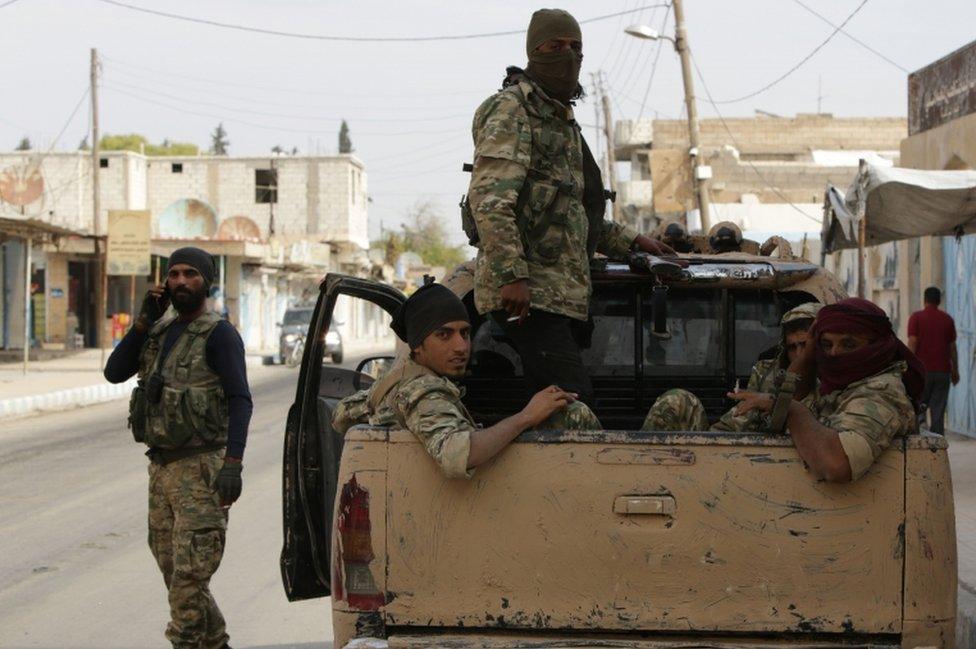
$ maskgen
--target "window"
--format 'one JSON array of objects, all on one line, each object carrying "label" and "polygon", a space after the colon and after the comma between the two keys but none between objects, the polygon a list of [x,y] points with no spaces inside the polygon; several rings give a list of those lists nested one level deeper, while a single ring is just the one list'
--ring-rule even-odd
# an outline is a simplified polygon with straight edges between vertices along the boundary
[{"label": "window", "polygon": [[283,320],[283,324],[286,326],[295,325],[308,325],[311,321],[314,309],[308,308],[306,309],[290,309],[285,312]]},{"label": "window", "polygon": [[277,169],[255,169],[255,203],[277,203]]},{"label": "window", "polygon": [[172,163],[171,168],[171,172],[174,173],[182,173],[183,171],[183,164],[181,163]]},{"label": "window", "polygon": [[100,158],[99,164],[100,168],[108,168],[109,166],[109,159],[107,158]]},{"label": "window", "polygon": [[656,335],[653,330],[653,309],[650,297],[645,297],[643,311],[644,373],[648,376],[690,375],[713,375],[725,368],[722,353],[723,312],[721,290],[692,290],[670,289],[667,299],[667,336]]},{"label": "window", "polygon": [[583,362],[593,376],[633,376],[635,372],[635,344],[634,291],[628,288],[624,290],[602,292],[600,298],[592,300],[591,309],[594,328],[590,347],[580,350]]},{"label": "window", "polygon": [[739,291],[734,293],[734,314],[735,376],[748,376],[760,355],[778,343],[780,336],[780,306],[771,291]]}]

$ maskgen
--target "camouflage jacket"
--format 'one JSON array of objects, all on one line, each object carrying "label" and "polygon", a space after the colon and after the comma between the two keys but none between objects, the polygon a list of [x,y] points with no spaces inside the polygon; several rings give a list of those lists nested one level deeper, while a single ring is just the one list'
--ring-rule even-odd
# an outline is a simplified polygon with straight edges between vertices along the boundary
[{"label": "camouflage jacket", "polygon": [[[582,201],[584,181],[580,130],[570,107],[550,98],[523,74],[514,74],[511,83],[481,104],[473,118],[474,162],[468,197],[480,239],[475,282],[475,304],[480,313],[501,309],[500,287],[522,278],[529,281],[532,308],[586,320],[591,288],[587,242],[589,223]],[[596,250],[611,257],[625,256],[638,233],[629,227],[604,220]]]},{"label": "camouflage jacket", "polygon": [[455,478],[470,477],[474,472],[467,470],[471,434],[477,427],[461,400],[461,389],[448,379],[437,375],[425,367],[408,359],[398,364],[369,388],[343,399],[338,406],[333,417],[333,428],[342,435],[351,425],[367,423],[371,425],[397,425],[412,432],[419,440],[447,477]]},{"label": "camouflage jacket", "polygon": [[900,360],[876,375],[849,384],[846,388],[824,395],[817,395],[810,409],[822,424],[838,433],[852,470],[852,481],[862,477],[873,463],[890,444],[893,438],[916,432],[916,418],[913,404],[906,392],[901,376],[907,369],[907,364]]}]

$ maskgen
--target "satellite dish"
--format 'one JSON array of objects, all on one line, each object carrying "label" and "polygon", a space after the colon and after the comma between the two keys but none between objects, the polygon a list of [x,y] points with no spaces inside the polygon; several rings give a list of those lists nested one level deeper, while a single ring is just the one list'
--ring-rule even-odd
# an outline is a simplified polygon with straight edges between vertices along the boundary
[{"label": "satellite dish", "polygon": [[167,239],[204,239],[211,238],[216,231],[216,212],[210,205],[197,199],[180,199],[169,205],[161,214],[156,224],[156,236]]},{"label": "satellite dish", "polygon": [[0,172],[0,200],[16,207],[24,207],[38,200],[43,196],[45,184],[43,175],[38,167],[30,166],[22,167],[9,167]]},{"label": "satellite dish", "polygon": [[260,229],[254,221],[247,217],[238,215],[230,217],[222,221],[219,226],[217,231],[216,238],[220,240],[247,241],[261,241],[261,235]]}]

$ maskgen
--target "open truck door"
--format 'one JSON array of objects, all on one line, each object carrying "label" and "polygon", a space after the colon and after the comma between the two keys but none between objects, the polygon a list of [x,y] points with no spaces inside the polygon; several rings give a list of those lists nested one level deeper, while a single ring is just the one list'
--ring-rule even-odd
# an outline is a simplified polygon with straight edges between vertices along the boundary
[{"label": "open truck door", "polygon": [[332,516],[343,439],[332,429],[332,416],[337,402],[372,383],[372,378],[354,370],[324,364],[325,337],[331,323],[338,299],[343,295],[367,301],[391,315],[407,299],[398,289],[374,281],[337,274],[328,274],[320,286],[320,293],[310,325],[298,380],[295,400],[288,413],[285,434],[283,464],[283,545],[280,560],[283,583],[287,598],[292,601],[331,595],[330,564]]}]

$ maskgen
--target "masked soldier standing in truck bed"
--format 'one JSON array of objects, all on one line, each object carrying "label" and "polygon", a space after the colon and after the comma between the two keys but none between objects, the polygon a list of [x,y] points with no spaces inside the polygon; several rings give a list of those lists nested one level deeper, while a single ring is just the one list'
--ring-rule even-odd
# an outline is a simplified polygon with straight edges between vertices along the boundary
[{"label": "masked soldier standing in truck bed", "polygon": [[109,382],[122,383],[138,372],[139,382],[130,401],[129,425],[137,442],[149,445],[149,544],[167,586],[171,617],[165,633],[175,649],[228,649],[224,619],[208,587],[223,555],[229,507],[241,494],[242,458],[252,409],[242,340],[232,325],[207,307],[206,301],[215,273],[211,255],[198,248],[186,247],[175,251],[170,258],[165,285],[148,291],[137,320],[109,358],[104,373]]},{"label": "masked soldier standing in truck bed", "polygon": [[475,301],[479,313],[489,314],[503,329],[521,355],[529,392],[533,393],[553,383],[588,400],[592,392],[590,379],[580,357],[580,347],[585,338],[591,287],[589,261],[595,250],[614,257],[625,257],[631,249],[660,254],[674,254],[669,248],[622,225],[602,220],[605,202],[599,170],[582,138],[571,105],[583,92],[578,79],[583,55],[580,25],[567,11],[544,9],[534,12],[527,33],[526,50],[529,62],[524,70],[510,66],[501,90],[480,105],[472,122],[475,154],[468,199],[480,241],[475,280]]}]

